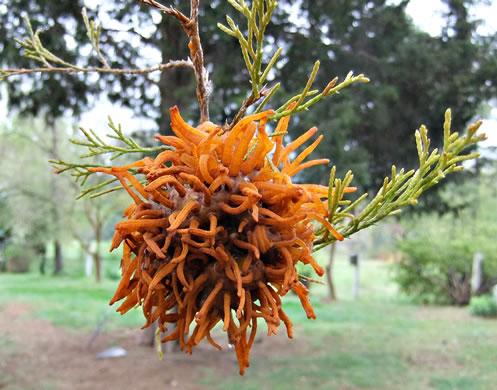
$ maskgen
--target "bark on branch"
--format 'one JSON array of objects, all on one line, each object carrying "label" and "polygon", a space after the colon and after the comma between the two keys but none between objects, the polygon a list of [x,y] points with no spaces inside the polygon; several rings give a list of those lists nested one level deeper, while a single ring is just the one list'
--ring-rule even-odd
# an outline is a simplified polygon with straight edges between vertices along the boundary
[{"label": "bark on branch", "polygon": [[141,75],[173,68],[178,67],[193,67],[191,60],[175,60],[164,64],[162,64],[148,68],[138,69],[118,69],[98,67],[90,68],[68,67],[58,67],[36,68],[32,68],[28,69],[24,68],[18,69],[2,69],[1,73],[8,77],[11,76],[32,73],[101,73],[124,74],[137,74]]},{"label": "bark on branch", "polygon": [[195,75],[197,88],[197,98],[200,106],[201,122],[209,120],[209,106],[210,84],[208,73],[204,65],[203,51],[200,40],[198,25],[198,16],[199,0],[191,0],[191,6],[190,17],[188,17],[178,10],[172,7],[168,7],[161,4],[154,0],[137,0],[138,2],[153,8],[157,9],[166,14],[174,17],[180,22],[190,41],[188,45]]}]

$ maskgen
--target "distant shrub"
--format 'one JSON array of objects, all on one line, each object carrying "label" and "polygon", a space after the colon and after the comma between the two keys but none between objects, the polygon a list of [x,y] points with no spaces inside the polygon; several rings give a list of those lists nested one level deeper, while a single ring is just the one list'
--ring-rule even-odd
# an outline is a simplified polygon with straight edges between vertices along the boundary
[{"label": "distant shrub", "polygon": [[35,250],[29,247],[24,246],[20,244],[10,244],[5,247],[4,252],[4,257],[6,265],[6,271],[9,272],[19,273],[28,272],[31,264],[37,256]]},{"label": "distant shrub", "polygon": [[470,301],[469,307],[470,313],[476,316],[487,317],[497,317],[497,304],[496,300],[493,296],[487,295],[483,295],[478,297],[472,297]]},{"label": "distant shrub", "polygon": [[467,305],[472,295],[471,288],[472,266],[474,254],[480,251],[484,256],[482,284],[474,295],[488,294],[497,281],[497,243],[495,239],[497,235],[497,200],[495,184],[485,182],[490,178],[480,177],[479,182],[470,182],[465,185],[449,186],[445,194],[456,207],[441,215],[433,213],[414,216],[402,221],[406,234],[397,242],[403,259],[395,266],[394,277],[401,290],[418,302]]}]

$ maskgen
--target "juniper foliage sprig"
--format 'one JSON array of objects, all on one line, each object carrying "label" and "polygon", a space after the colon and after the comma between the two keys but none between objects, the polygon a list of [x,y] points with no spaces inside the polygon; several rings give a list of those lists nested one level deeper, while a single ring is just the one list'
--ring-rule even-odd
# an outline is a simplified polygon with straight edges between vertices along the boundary
[{"label": "juniper foliage sprig", "polygon": [[[150,147],[142,147],[131,137],[127,137],[124,135],[120,124],[115,124],[109,115],[108,120],[108,125],[112,133],[105,136],[120,143],[116,145],[105,141],[91,129],[86,130],[80,126],[80,130],[83,134],[86,140],[68,139],[73,144],[87,148],[87,152],[79,157],[83,159],[105,155],[110,155],[109,160],[111,161],[126,154],[135,153],[143,154],[160,152],[171,148],[166,146]],[[69,162],[61,160],[49,160],[56,170],[55,173],[61,173],[70,171],[75,180],[80,186],[84,186],[91,175],[96,174],[89,168],[112,167],[99,164],[84,163],[76,162]],[[95,191],[106,187],[117,180],[113,179],[90,188],[83,190],[78,199]],[[121,186],[91,195],[93,197],[117,190],[122,188]],[[137,170],[129,169],[130,173],[137,174]]]},{"label": "juniper foliage sprig", "polygon": [[[335,177],[336,168],[333,167],[330,176],[328,205],[330,213],[329,218],[330,222],[344,238],[348,237],[361,230],[375,224],[386,217],[400,213],[403,207],[416,204],[419,197],[424,191],[436,184],[449,173],[458,171],[463,169],[461,162],[477,158],[480,153],[460,154],[464,149],[485,139],[485,134],[476,135],[477,131],[483,122],[479,121],[469,126],[466,135],[460,136],[458,132],[451,133],[451,112],[449,108],[445,113],[443,146],[441,152],[436,148],[430,152],[430,141],[427,128],[423,125],[415,133],[419,164],[417,169],[406,172],[402,168],[399,173],[393,165],[391,178],[386,177],[382,186],[376,195],[356,216],[355,212],[367,197],[365,193],[353,202],[343,199],[345,189],[349,186],[353,178],[352,172],[348,171],[343,180]],[[317,231],[316,251],[336,241],[324,228]]]},{"label": "juniper foliage sprig", "polygon": [[[254,104],[262,98],[263,100],[255,111],[260,112],[280,86],[280,82],[268,90],[264,85],[269,74],[282,52],[282,46],[277,49],[263,70],[264,38],[265,30],[271,19],[272,14],[278,4],[276,0],[253,0],[250,8],[244,0],[227,0],[235,9],[247,19],[247,31],[245,35],[231,17],[226,16],[228,27],[218,22],[218,27],[225,33],[238,39],[244,60],[251,79],[252,90],[250,96],[246,99],[229,127],[232,128],[241,118],[250,106]],[[305,110],[325,97],[337,93],[342,89],[356,82],[370,82],[364,75],[354,76],[352,72],[347,75],[344,81],[337,85],[338,77],[332,79],[320,94],[317,90],[311,90],[314,81],[320,66],[320,61],[316,61],[306,84],[301,93],[295,96],[277,110],[269,119],[274,120]],[[288,105],[296,101],[295,107],[287,111]],[[314,98],[304,101],[309,97],[314,95]]]},{"label": "juniper foliage sprig", "polygon": [[172,60],[164,64],[161,64],[147,68],[137,69],[115,69],[110,67],[101,50],[100,45],[100,36],[101,26],[94,21],[90,21],[84,8],[83,7],[82,14],[84,23],[87,30],[87,35],[95,52],[103,66],[101,67],[81,67],[64,60],[46,48],[40,38],[41,30],[34,31],[28,16],[23,16],[28,32],[29,36],[22,39],[14,38],[23,50],[22,55],[33,60],[43,66],[39,68],[0,69],[0,81],[4,81],[7,77],[31,73],[101,73],[124,74],[136,74],[141,75],[178,67],[184,67],[193,68],[193,64],[190,59],[184,60]]},{"label": "juniper foliage sprig", "polygon": [[90,21],[87,15],[86,8],[83,8],[82,13],[83,20],[87,31],[87,35],[89,40],[101,63],[103,64],[104,68],[110,69],[111,68],[100,50],[100,46],[99,42],[100,36],[101,26],[94,21]]},{"label": "juniper foliage sprig", "polygon": [[[311,74],[302,92],[288,100],[285,104],[278,108],[274,114],[268,118],[272,120],[276,120],[289,115],[306,110],[312,105],[318,102],[325,97],[335,94],[339,94],[341,90],[357,82],[368,83],[370,80],[362,74],[355,76],[352,71],[348,73],[344,80],[337,85],[338,77],[336,77],[331,81],[328,84],[319,94],[317,90],[310,90],[319,69],[320,62],[316,61]],[[289,105],[294,102],[296,102],[295,106],[291,109],[287,109]],[[315,95],[315,96],[305,101],[306,98]]]},{"label": "juniper foliage sprig", "polygon": [[137,144],[135,140],[131,137],[126,137],[123,133],[121,124],[115,125],[110,116],[108,116],[108,126],[114,132],[106,135],[109,138],[119,141],[124,146],[120,146],[108,143],[104,141],[91,129],[87,130],[81,127],[80,130],[84,135],[86,139],[85,141],[70,139],[70,142],[76,145],[84,146],[88,148],[88,152],[79,156],[82,158],[86,158],[106,154],[111,154],[110,160],[113,160],[125,154],[134,153],[139,153],[143,154],[148,153],[152,153],[166,150],[171,148],[166,146],[150,147],[143,147]]},{"label": "juniper foliage sprig", "polygon": [[70,68],[76,71],[81,71],[82,68],[68,62],[57,56],[49,50],[45,48],[40,38],[41,31],[39,30],[34,31],[28,16],[24,14],[23,18],[27,28],[29,36],[23,39],[13,38],[24,50],[23,55],[40,63],[45,67],[51,69],[58,65]]},{"label": "juniper foliage sprig", "polygon": [[264,70],[262,70],[263,62],[264,37],[266,28],[270,22],[272,14],[279,3],[275,0],[253,0],[250,8],[244,0],[227,0],[233,7],[247,19],[247,26],[248,30],[246,36],[241,31],[230,16],[226,16],[228,27],[220,23],[216,24],[222,31],[238,39],[246,66],[251,78],[252,89],[251,98],[259,99],[260,92],[269,73],[283,50],[279,47],[272,57]]}]

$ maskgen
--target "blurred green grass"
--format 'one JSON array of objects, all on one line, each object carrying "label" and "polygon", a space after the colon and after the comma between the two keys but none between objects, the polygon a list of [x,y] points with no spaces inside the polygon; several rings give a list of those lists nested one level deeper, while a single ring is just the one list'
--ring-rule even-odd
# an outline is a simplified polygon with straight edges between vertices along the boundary
[{"label": "blurred green grass", "polygon": [[75,278],[67,275],[55,277],[42,277],[36,274],[0,274],[0,305],[4,305],[10,302],[15,302],[28,305],[31,309],[30,314],[40,319],[46,320],[56,325],[72,328],[83,328],[90,329],[95,327],[110,309],[111,313],[105,327],[108,330],[124,327],[142,326],[144,321],[139,310],[134,310],[124,317],[114,311],[119,302],[111,309],[108,304],[117,285],[118,281],[105,280],[98,284],[91,278]]},{"label": "blurred green grass", "polygon": [[[23,274],[0,274],[0,307],[10,302],[15,301],[28,305],[32,309],[29,314],[41,319],[46,320],[56,325],[77,329],[81,328],[90,329],[95,328],[110,310],[109,317],[105,324],[105,330],[112,330],[123,327],[134,327],[144,325],[144,320],[140,310],[132,310],[125,317],[114,311],[120,304],[109,307],[109,302],[113,295],[120,277],[120,255],[119,250],[112,253],[103,250],[102,257],[102,272],[104,277],[101,283],[96,283],[94,275],[85,277],[85,257],[76,241],[64,247],[64,257],[65,267],[61,275],[55,277],[50,275],[50,266],[47,270],[47,277],[35,272]],[[110,242],[103,242],[102,248],[110,247]],[[32,264],[31,270],[36,270],[38,264]],[[51,252],[46,255],[50,260]]]},{"label": "blurred green grass", "polygon": [[[286,390],[307,388],[322,389],[488,389],[497,388],[497,371],[494,366],[497,361],[497,321],[471,317],[465,308],[449,307],[426,307],[415,305],[397,294],[397,289],[390,279],[390,265],[379,261],[363,260],[361,264],[361,287],[359,300],[353,300],[354,269],[349,264],[345,255],[339,254],[335,263],[334,272],[339,301],[332,304],[324,299],[327,293],[326,286],[312,284],[311,297],[318,320],[308,320],[296,296],[290,294],[284,298],[284,309],[295,324],[295,341],[289,340],[281,354],[259,354],[251,357],[251,366],[243,377],[239,377],[235,365],[231,376],[220,370],[199,366],[201,385],[217,389],[253,390],[258,389]],[[0,307],[12,302],[24,303],[32,308],[30,315],[73,330],[94,329],[108,311],[112,312],[103,330],[142,326],[143,319],[139,308],[122,317],[107,306],[118,282],[107,277],[119,272],[119,261],[117,257],[105,257],[104,263],[106,279],[99,284],[83,275],[81,262],[70,266],[61,277],[40,276],[34,273],[24,274],[0,274]],[[318,260],[323,264],[326,260],[327,252],[317,253]],[[0,338],[0,348],[7,347],[7,341]]]}]

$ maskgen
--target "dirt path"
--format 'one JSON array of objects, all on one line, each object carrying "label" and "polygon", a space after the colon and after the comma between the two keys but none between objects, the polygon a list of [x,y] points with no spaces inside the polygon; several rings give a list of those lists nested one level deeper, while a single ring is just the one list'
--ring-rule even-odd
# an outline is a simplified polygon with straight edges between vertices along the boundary
[{"label": "dirt path", "polygon": [[[138,330],[125,329],[119,333],[102,333],[93,344],[91,350],[86,350],[86,345],[91,335],[91,331],[78,331],[57,327],[45,321],[32,318],[29,307],[11,303],[0,311],[0,390],[99,390],[130,389],[135,390],[166,389],[197,390],[208,389],[198,383],[208,370],[216,368],[216,372],[225,376],[238,375],[238,367],[234,352],[226,347],[221,351],[215,351],[207,344],[196,347],[192,356],[179,352],[164,356],[162,361],[158,359],[156,351],[148,347],[137,346]],[[288,342],[282,329],[282,334],[271,338],[270,342],[255,343],[251,356],[252,360],[262,356],[268,359],[273,352],[291,348],[295,350],[298,346],[295,340]],[[119,358],[105,359],[96,359],[95,354],[111,346],[119,346],[127,350],[127,356]],[[222,346],[226,345],[225,337],[218,335],[217,340]]]}]

